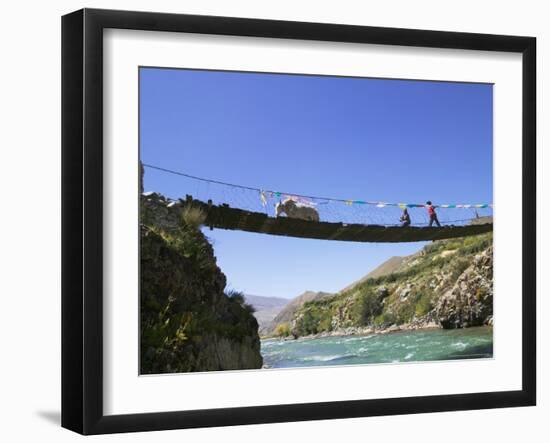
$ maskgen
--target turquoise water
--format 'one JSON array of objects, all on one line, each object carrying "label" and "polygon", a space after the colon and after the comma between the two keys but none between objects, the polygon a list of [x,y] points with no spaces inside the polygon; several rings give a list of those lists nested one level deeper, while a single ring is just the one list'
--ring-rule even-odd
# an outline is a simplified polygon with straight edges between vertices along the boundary
[{"label": "turquoise water", "polygon": [[267,368],[281,368],[323,366],[425,361],[478,358],[491,358],[493,354],[493,338],[492,327],[477,327],[473,328],[449,330],[437,329],[398,332],[366,336],[347,336],[286,340],[270,339],[262,340],[261,351]]}]

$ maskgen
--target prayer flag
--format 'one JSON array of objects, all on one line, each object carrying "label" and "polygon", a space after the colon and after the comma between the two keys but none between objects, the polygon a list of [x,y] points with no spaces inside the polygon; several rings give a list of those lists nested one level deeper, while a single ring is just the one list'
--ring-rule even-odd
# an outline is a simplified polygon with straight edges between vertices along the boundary
[{"label": "prayer flag", "polygon": [[260,191],[260,195],[261,201],[263,206],[266,207],[267,205],[267,197],[266,199],[265,193],[264,191]]}]

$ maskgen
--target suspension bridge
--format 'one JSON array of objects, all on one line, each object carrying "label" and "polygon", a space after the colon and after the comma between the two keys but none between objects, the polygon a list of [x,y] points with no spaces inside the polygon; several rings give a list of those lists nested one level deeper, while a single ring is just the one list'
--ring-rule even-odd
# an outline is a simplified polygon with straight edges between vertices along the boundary
[{"label": "suspension bridge", "polygon": [[[408,242],[438,240],[475,235],[493,231],[493,205],[489,203],[461,204],[433,204],[440,226],[431,225],[426,204],[343,199],[295,194],[240,185],[199,177],[149,164],[143,164],[149,174],[162,174],[160,178],[172,188],[181,189],[185,198],[168,198],[152,193],[145,194],[167,208],[174,222],[186,208],[197,208],[204,216],[204,224],[212,229],[225,229],[303,238],[363,242]],[[405,210],[409,214],[410,224],[404,226],[401,218]]]}]

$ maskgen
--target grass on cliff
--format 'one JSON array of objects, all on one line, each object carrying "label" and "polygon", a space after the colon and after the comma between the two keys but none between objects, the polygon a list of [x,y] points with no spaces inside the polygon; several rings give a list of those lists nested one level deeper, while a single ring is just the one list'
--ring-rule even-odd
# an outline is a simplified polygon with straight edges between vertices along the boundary
[{"label": "grass on cliff", "polygon": [[216,262],[213,256],[211,246],[195,224],[188,225],[182,217],[182,223],[177,229],[168,231],[155,226],[147,226],[146,228],[161,237],[164,241],[166,246],[189,260],[189,263],[193,265],[198,272],[207,274],[215,271],[216,267]]},{"label": "grass on cliff", "polygon": [[225,294],[231,301],[237,304],[243,308],[245,310],[251,314],[255,313],[255,308],[250,304],[246,303],[245,296],[242,292],[233,290],[228,290]]},{"label": "grass on cliff", "polygon": [[202,225],[203,225],[206,219],[206,213],[203,209],[199,207],[195,207],[191,205],[188,205],[182,210],[181,214],[182,222],[185,226],[197,229]]}]

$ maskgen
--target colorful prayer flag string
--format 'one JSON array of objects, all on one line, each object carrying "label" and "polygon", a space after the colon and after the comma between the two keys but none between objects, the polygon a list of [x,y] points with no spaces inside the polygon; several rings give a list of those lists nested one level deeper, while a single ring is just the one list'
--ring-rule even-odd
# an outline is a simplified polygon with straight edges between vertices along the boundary
[{"label": "colorful prayer flag string", "polygon": [[[315,200],[321,204],[326,204],[329,202],[335,202],[344,203],[351,206],[355,204],[372,205],[382,208],[389,206],[396,206],[403,209],[408,208],[425,208],[426,204],[406,203],[394,203],[375,201],[351,200],[347,200],[335,198],[311,196],[299,195],[296,194],[292,195],[269,190],[265,191],[258,188],[209,179],[192,175],[186,173],[148,164],[143,164],[144,167],[155,169],[164,172],[186,177],[194,180],[253,191],[260,192],[260,197],[263,205],[267,205],[267,194],[271,198],[279,198],[283,196],[290,198],[300,199],[304,204],[315,205]],[[484,204],[434,204],[433,207],[446,209],[459,208],[467,209],[476,208],[494,208],[493,203],[486,203]]]}]

